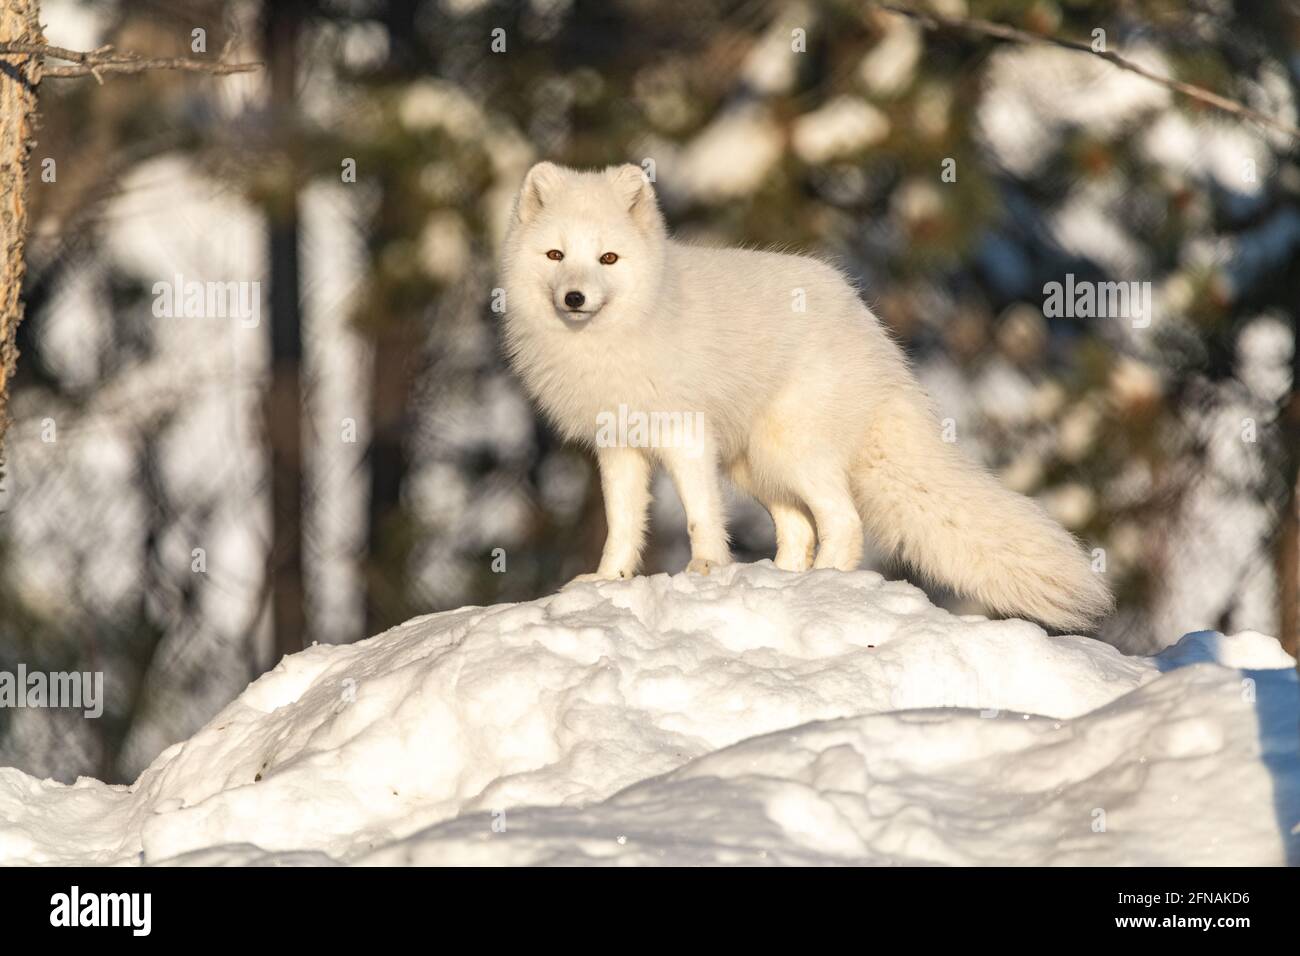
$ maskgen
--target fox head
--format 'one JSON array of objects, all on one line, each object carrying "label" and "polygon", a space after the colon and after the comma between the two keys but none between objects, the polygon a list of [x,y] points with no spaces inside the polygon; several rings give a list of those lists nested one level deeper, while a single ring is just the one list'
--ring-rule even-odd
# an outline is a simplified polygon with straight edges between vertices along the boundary
[{"label": "fox head", "polygon": [[577,171],[541,161],[527,173],[520,191],[506,242],[505,275],[507,290],[507,313],[528,322],[538,322],[578,330],[596,323],[613,326],[645,313],[654,296],[663,262],[666,229],[651,186],[638,165],[623,165],[599,171]]}]

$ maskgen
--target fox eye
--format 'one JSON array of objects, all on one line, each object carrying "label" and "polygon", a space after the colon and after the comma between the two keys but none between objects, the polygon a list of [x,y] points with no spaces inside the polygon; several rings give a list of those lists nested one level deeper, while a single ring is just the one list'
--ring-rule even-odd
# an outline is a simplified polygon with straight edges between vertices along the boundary
[{"label": "fox eye", "polygon": [[618,261],[618,255],[612,252],[607,252],[600,256],[599,261],[601,264],[608,265],[612,265]]},{"label": "fox eye", "polygon": [[563,259],[564,255],[562,251],[555,249],[551,249],[546,254],[548,258],[555,261],[559,261]]}]

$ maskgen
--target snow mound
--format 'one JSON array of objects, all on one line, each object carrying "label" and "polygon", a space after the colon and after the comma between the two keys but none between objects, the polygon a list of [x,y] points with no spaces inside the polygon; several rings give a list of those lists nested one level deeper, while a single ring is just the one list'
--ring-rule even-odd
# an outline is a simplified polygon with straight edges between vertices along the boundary
[{"label": "snow mound", "polygon": [[664,575],[576,586],[537,601],[428,615],[354,646],[318,646],[284,659],[189,740],[167,749],[130,788],[83,778],[70,787],[0,768],[0,863],[680,863],[1277,864],[1300,856],[1300,702],[1293,662],[1269,636],[1193,633],[1155,658],[1131,658],[1087,637],[1051,637],[1033,623],[954,616],[931,605],[919,589],[869,572],[788,574],[763,563],[728,567],[708,578]]}]

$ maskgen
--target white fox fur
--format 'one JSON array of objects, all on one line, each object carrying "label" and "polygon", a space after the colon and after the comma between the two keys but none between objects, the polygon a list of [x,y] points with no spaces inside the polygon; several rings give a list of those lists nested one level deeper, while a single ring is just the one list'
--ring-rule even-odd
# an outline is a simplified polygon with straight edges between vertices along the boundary
[{"label": "white fox fur", "polygon": [[[708,248],[669,240],[652,188],[636,165],[583,173],[540,162],[525,177],[505,245],[506,341],[511,364],[546,416],[566,438],[596,446],[609,532],[594,580],[630,577],[637,572],[644,541],[652,467],[662,463],[674,481],[686,511],[692,554],[687,570],[704,574],[730,560],[720,480],[722,472],[764,504],[776,524],[776,565],[791,572],[817,568],[856,569],[862,557],[864,528],[882,545],[928,576],[1000,612],[1027,616],[1059,629],[1086,628],[1111,607],[1111,596],[1073,538],[1030,500],[1008,490],[942,439],[939,423],[900,350],[837,269],[813,258],[769,252]],[[599,446],[597,423],[623,407],[645,413],[698,415],[703,431],[689,447],[665,441],[660,447]]]}]

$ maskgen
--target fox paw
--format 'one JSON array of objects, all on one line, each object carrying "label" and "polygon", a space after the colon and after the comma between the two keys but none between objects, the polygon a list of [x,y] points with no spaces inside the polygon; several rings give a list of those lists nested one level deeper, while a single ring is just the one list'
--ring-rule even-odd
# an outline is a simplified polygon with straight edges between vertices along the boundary
[{"label": "fox paw", "polygon": [[774,560],[774,566],[781,570],[800,573],[810,570],[813,566],[814,556],[811,547],[802,553],[782,552],[779,548]]},{"label": "fox paw", "polygon": [[688,564],[686,568],[686,573],[693,573],[707,576],[714,570],[723,566],[726,562],[719,561],[705,558],[693,558]]}]

